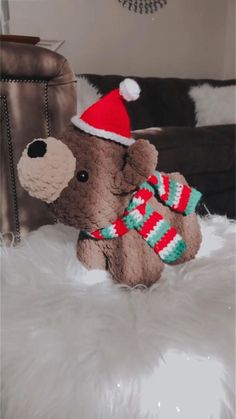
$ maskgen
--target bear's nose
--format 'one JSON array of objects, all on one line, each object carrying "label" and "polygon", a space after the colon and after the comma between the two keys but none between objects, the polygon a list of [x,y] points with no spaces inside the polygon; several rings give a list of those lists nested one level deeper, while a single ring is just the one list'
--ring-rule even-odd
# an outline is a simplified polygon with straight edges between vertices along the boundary
[{"label": "bear's nose", "polygon": [[27,152],[28,156],[31,158],[43,157],[46,153],[47,149],[47,144],[42,140],[37,140],[35,141],[29,145]]}]

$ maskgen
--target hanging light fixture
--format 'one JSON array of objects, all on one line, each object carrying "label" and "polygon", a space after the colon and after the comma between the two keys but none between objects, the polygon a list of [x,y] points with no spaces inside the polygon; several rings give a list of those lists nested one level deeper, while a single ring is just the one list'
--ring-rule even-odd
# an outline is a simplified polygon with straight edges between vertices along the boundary
[{"label": "hanging light fixture", "polygon": [[128,10],[133,11],[136,13],[145,14],[151,14],[158,11],[162,7],[167,4],[167,0],[118,0],[122,5],[122,6],[127,8]]}]

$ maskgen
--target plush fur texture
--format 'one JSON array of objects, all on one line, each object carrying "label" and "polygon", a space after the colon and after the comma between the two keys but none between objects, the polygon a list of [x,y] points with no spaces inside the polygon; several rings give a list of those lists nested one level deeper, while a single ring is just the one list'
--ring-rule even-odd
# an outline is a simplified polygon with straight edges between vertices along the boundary
[{"label": "plush fur texture", "polygon": [[2,248],[2,363],[2,419],[192,419],[234,419],[234,329],[235,225],[222,217],[214,217],[201,221],[203,242],[196,259],[183,265],[171,267],[167,266],[159,283],[148,289],[130,289],[115,285],[105,271],[87,271],[77,260],[75,254],[77,231],[64,225],[46,226],[31,234],[16,248]]},{"label": "plush fur texture", "polygon": [[195,104],[196,126],[217,125],[226,124],[236,124],[236,109],[235,105],[236,97],[236,86],[234,85],[230,86],[214,87],[210,85],[206,83],[200,86],[196,86],[191,88],[189,94]]},{"label": "plush fur texture", "polygon": [[[146,140],[139,139],[134,144],[127,148],[115,142],[88,135],[71,126],[61,138],[61,142],[66,145],[76,159],[76,170],[67,187],[62,190],[60,196],[50,206],[56,217],[63,223],[85,231],[91,232],[96,229],[104,227],[122,216],[130,201],[133,191],[153,173],[157,164],[157,150]],[[87,267],[91,269],[109,269],[115,281],[129,285],[143,284],[150,285],[159,280],[163,267],[163,263],[160,259],[137,232],[133,230],[128,234],[112,240],[96,241],[89,238],[78,240],[77,253],[79,260]],[[183,238],[187,246],[187,250],[178,262],[185,262],[193,258],[199,249],[201,238],[198,222],[195,214],[185,216],[172,211],[154,198],[150,200],[151,206],[165,218],[177,231]],[[34,180],[33,191],[37,190],[37,184],[41,184],[41,177],[36,178],[32,164],[32,159],[28,157],[30,161],[31,175]],[[76,174],[85,170],[88,174],[87,182],[79,182]],[[179,174],[170,174],[174,179],[182,183],[187,181]],[[22,166],[27,165],[27,160],[19,165]],[[50,173],[50,166],[46,171]],[[57,170],[61,170],[58,165]]]}]

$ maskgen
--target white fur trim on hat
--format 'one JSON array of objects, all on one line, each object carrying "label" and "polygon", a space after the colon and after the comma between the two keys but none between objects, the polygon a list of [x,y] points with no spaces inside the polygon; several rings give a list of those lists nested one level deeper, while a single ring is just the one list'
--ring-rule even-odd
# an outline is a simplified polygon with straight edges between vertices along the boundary
[{"label": "white fur trim on hat", "polygon": [[97,136],[106,139],[112,140],[126,146],[129,146],[131,145],[136,141],[132,138],[127,138],[118,134],[101,129],[96,128],[90,125],[81,119],[76,115],[71,118],[71,122],[77,127],[89,134]]},{"label": "white fur trim on hat", "polygon": [[119,88],[120,93],[123,98],[127,101],[134,101],[138,99],[141,91],[140,87],[136,81],[132,79],[128,78],[126,78],[120,83]]}]

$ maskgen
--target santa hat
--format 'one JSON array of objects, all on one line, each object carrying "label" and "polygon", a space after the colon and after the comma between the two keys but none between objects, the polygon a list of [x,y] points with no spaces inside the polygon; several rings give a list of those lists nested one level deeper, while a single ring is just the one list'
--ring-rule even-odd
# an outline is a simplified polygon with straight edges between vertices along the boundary
[{"label": "santa hat", "polygon": [[126,146],[132,145],[135,141],[131,135],[130,120],[124,104],[124,100],[131,101],[138,99],[140,92],[140,88],[136,81],[132,79],[126,78],[120,83],[119,88],[112,91],[104,96],[88,108],[80,115],[73,116],[70,121],[77,127],[86,133],[117,142]]}]

